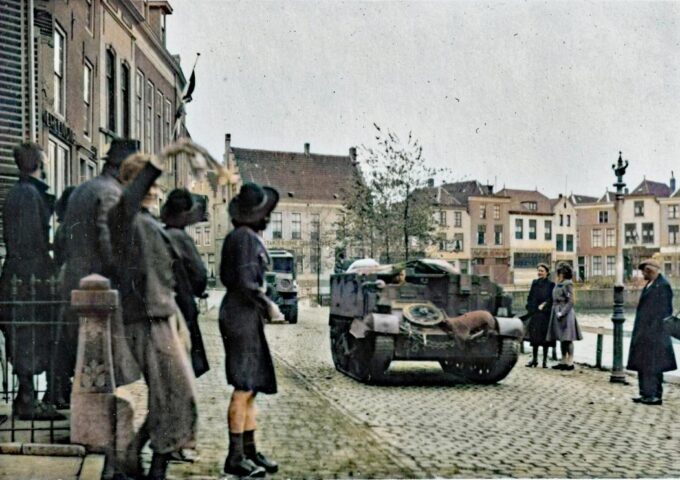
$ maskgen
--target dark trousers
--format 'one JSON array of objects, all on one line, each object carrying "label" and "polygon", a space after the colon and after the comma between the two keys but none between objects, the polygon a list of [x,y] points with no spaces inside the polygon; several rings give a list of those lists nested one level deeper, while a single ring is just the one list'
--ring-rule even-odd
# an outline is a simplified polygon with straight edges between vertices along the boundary
[{"label": "dark trousers", "polygon": [[661,399],[663,390],[662,384],[663,382],[663,372],[659,372],[639,371],[638,374],[639,388],[640,396],[649,398],[654,397]]}]

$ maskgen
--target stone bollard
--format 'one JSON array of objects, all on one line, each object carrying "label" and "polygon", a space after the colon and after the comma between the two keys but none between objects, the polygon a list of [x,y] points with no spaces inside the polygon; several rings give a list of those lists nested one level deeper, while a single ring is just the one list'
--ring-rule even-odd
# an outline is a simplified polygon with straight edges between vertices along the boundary
[{"label": "stone bollard", "polygon": [[113,372],[113,365],[110,324],[112,316],[119,305],[117,291],[111,289],[109,280],[99,275],[94,274],[81,279],[79,289],[71,291],[71,306],[80,318],[76,366],[71,399],[71,442],[84,445],[90,451],[106,454],[107,459],[104,477],[109,478],[119,471],[135,475],[137,467],[137,452],[133,422],[133,409],[128,401],[118,397],[115,392],[116,387]]}]

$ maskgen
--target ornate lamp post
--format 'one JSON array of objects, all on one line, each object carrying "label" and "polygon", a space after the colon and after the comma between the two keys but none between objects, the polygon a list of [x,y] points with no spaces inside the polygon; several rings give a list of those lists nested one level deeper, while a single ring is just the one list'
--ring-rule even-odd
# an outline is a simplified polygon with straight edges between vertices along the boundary
[{"label": "ornate lamp post", "polygon": [[613,323],[613,365],[609,382],[627,384],[623,370],[623,324],[625,320],[623,307],[624,301],[624,267],[622,230],[623,224],[622,217],[624,194],[624,189],[626,185],[623,181],[623,177],[629,164],[627,160],[622,160],[622,154],[620,151],[617,163],[611,166],[618,180],[613,185],[616,189],[616,201],[615,205],[616,219],[616,276],[614,290],[613,314],[611,319]]}]

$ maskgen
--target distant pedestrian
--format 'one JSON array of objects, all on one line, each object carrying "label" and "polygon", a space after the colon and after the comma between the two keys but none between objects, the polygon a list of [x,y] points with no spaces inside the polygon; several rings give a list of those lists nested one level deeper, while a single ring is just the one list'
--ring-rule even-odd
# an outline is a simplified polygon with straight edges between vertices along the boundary
[{"label": "distant pedestrian", "polygon": [[555,342],[547,340],[548,329],[552,310],[552,295],[555,283],[550,280],[549,275],[549,266],[541,262],[537,267],[537,279],[533,280],[528,297],[526,308],[529,315],[529,320],[527,336],[532,347],[532,360],[525,366],[530,367],[536,367],[538,364],[538,353],[539,347],[543,347],[542,367],[547,368],[548,349],[555,346]]},{"label": "distant pedestrian", "polygon": [[[9,191],[4,205],[3,216],[3,235],[7,253],[0,278],[0,300],[5,302],[14,301],[20,302],[45,301],[51,298],[49,282],[54,280],[55,270],[53,261],[50,255],[49,230],[54,204],[54,197],[47,193],[48,185],[42,181],[46,156],[41,147],[33,142],[26,142],[15,147],[13,151],[14,159],[19,171],[19,180]],[[3,306],[0,318],[5,339],[8,358],[18,379],[18,391],[12,407],[13,414],[24,420],[56,420],[65,418],[52,405],[38,401],[35,396],[33,377],[46,371],[49,367],[56,326],[56,313],[51,306],[26,304],[22,305]]]},{"label": "distant pedestrian", "polygon": [[556,268],[557,282],[554,288],[552,297],[553,301],[546,341],[560,341],[561,357],[559,364],[551,368],[560,370],[574,370],[573,360],[574,356],[574,341],[582,340],[582,334],[576,318],[574,307],[574,291],[572,279],[573,274],[572,267],[566,263],[560,263]]},{"label": "distant pedestrian", "polygon": [[647,282],[641,294],[637,308],[630,345],[627,369],[638,371],[639,392],[641,396],[633,398],[634,402],[649,405],[662,405],[662,394],[663,372],[675,370],[677,367],[670,337],[664,330],[663,319],[672,315],[672,304],[673,292],[668,282],[660,272],[661,265],[654,259],[645,260],[638,266]]},{"label": "distant pedestrian", "polygon": [[259,235],[266,227],[279,198],[278,192],[271,187],[262,187],[254,183],[246,183],[229,205],[229,213],[235,228],[225,239],[221,254],[220,278],[227,291],[220,308],[219,323],[225,349],[227,381],[234,387],[228,411],[229,433],[229,452],[224,465],[224,473],[247,477],[260,477],[278,471],[278,465],[257,450],[255,442],[256,416],[255,398],[258,393],[275,394],[277,389],[274,367],[264,331],[265,320],[280,317],[279,309],[265,296],[265,271],[269,268],[270,258],[263,241]]},{"label": "distant pedestrian", "polygon": [[178,308],[175,301],[173,259],[165,231],[161,223],[152,216],[150,210],[157,206],[160,189],[156,182],[169,158],[180,153],[193,154],[192,143],[184,141],[168,145],[158,157],[141,154],[130,155],[121,165],[120,176],[124,189],[119,201],[108,211],[108,218],[113,256],[116,267],[126,332],[132,351],[148,386],[148,413],[140,434],[142,439],[148,434],[153,455],[148,479],[164,479],[168,463],[174,453],[195,445],[197,414],[195,379],[188,355],[179,337],[176,318]]},{"label": "distant pedestrian", "polygon": [[[60,247],[60,260],[64,261],[62,291],[63,299],[70,300],[71,291],[78,288],[81,279],[91,274],[101,275],[109,279],[113,289],[119,289],[111,243],[111,236],[107,219],[108,210],[118,202],[123,189],[118,179],[120,165],[126,158],[139,150],[139,141],[130,139],[112,139],[101,173],[76,187],[68,198],[63,222],[59,229],[59,238],[55,241]],[[55,365],[57,376],[55,388],[50,392],[56,405],[68,405],[71,388],[70,378],[74,375],[78,335],[78,316],[68,307],[64,312],[58,341]],[[125,336],[122,317],[122,309],[118,308],[111,320],[111,337],[115,384],[120,387],[140,378],[140,373]]]},{"label": "distant pedestrian", "polygon": [[161,210],[161,221],[165,224],[166,232],[173,248],[173,253],[178,256],[173,264],[173,271],[175,275],[175,283],[176,301],[185,321],[190,334],[191,346],[191,360],[195,375],[199,377],[210,369],[198,321],[199,311],[194,298],[203,296],[207,286],[207,270],[193,240],[185,230],[187,226],[203,221],[206,213],[201,203],[194,201],[191,193],[185,189],[176,189],[171,191]]}]

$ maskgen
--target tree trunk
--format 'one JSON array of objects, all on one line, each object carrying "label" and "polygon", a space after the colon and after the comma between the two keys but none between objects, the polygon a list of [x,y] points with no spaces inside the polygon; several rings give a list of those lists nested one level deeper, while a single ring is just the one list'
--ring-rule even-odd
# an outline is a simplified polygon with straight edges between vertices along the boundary
[{"label": "tree trunk", "polygon": [[407,189],[407,193],[405,199],[404,206],[403,225],[404,243],[405,261],[409,261],[409,240],[407,220],[408,220],[409,204],[409,193]]}]

